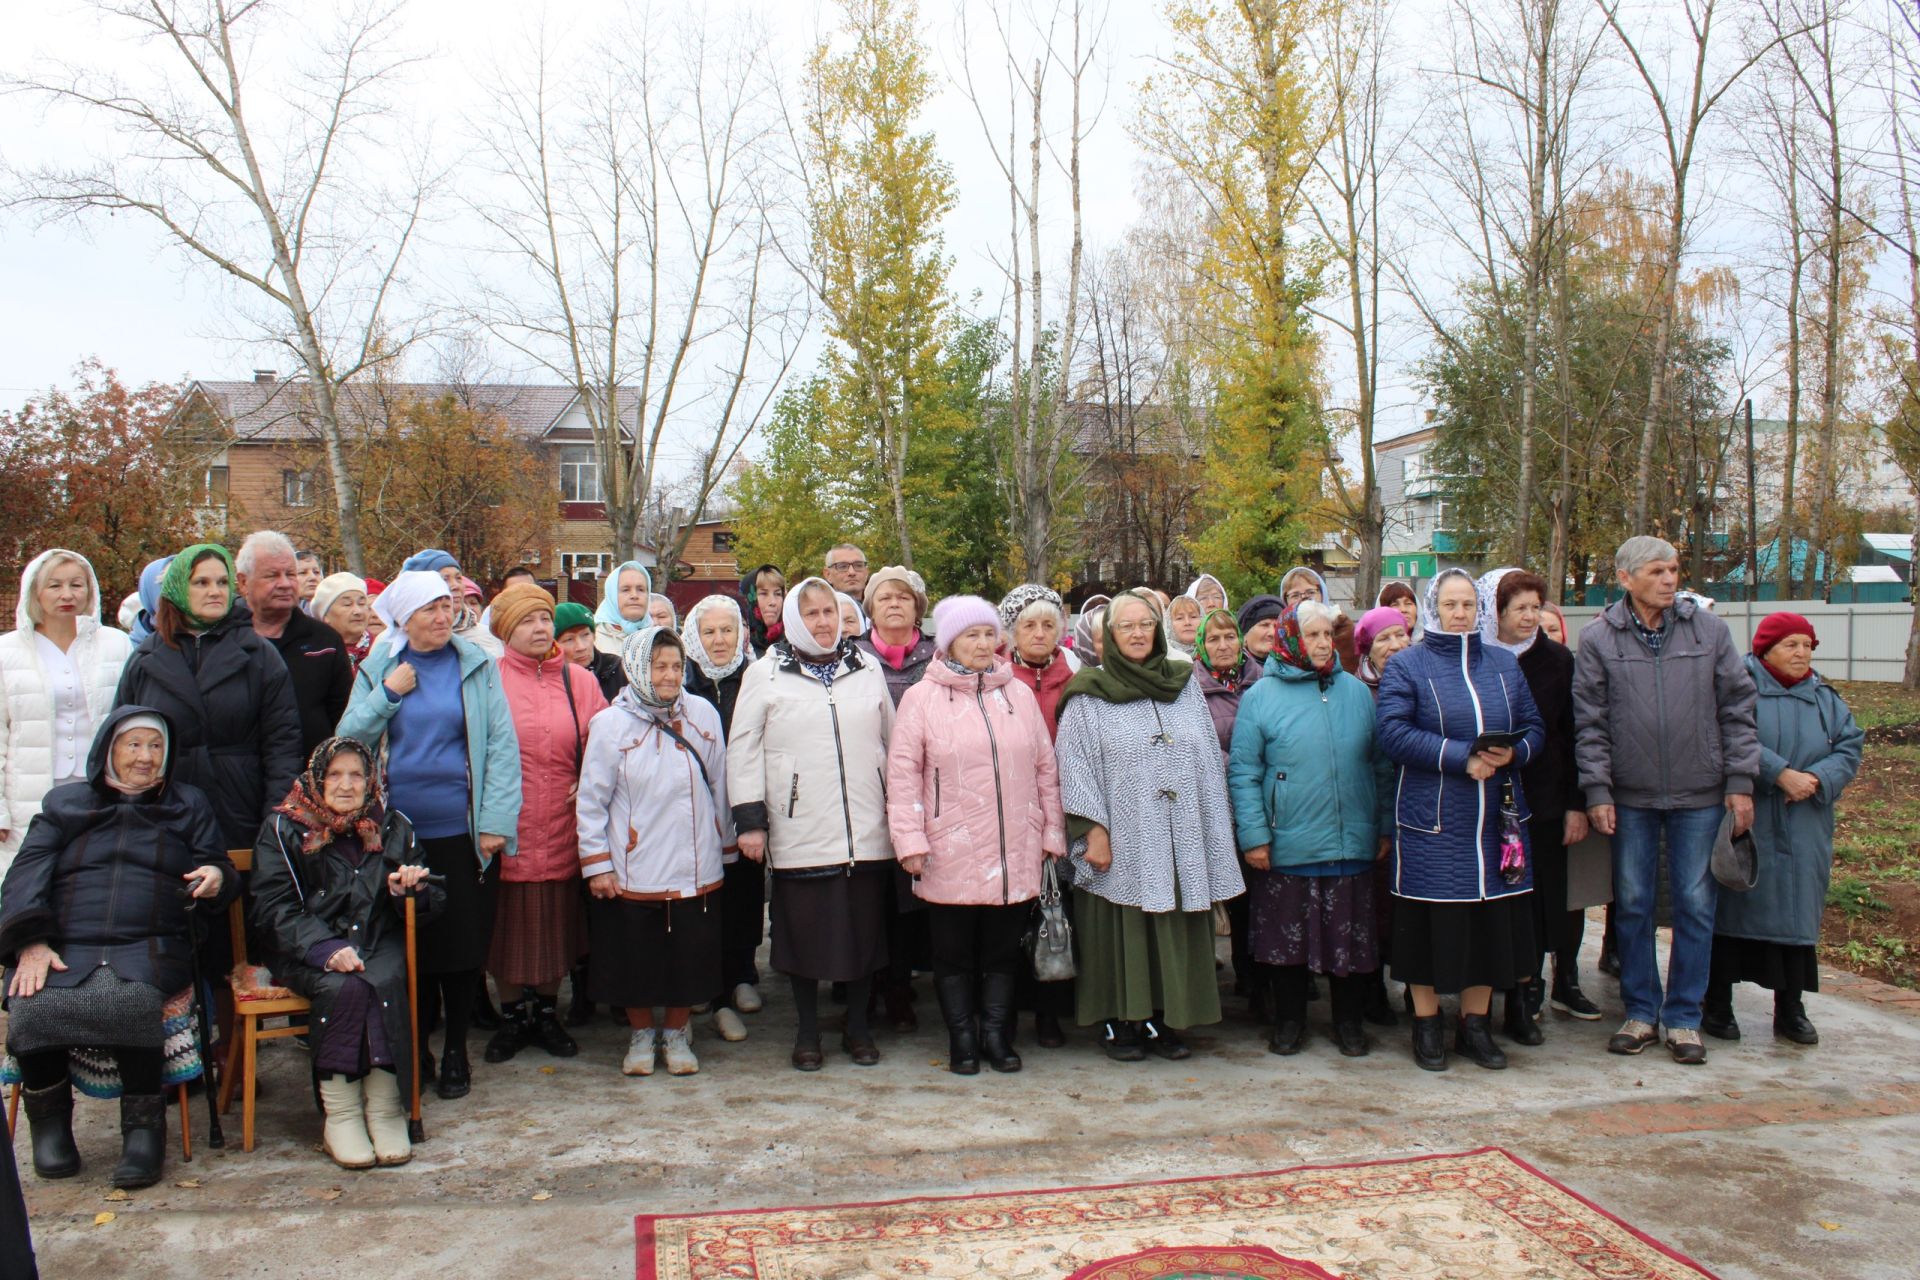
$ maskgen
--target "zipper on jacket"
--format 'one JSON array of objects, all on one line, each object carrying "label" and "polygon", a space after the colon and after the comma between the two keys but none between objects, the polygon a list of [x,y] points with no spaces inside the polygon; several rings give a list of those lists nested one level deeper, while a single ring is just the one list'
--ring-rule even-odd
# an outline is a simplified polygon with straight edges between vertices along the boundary
[{"label": "zipper on jacket", "polygon": [[789,818],[794,817],[797,804],[798,782],[798,775],[796,771],[792,776],[787,814]]},{"label": "zipper on jacket", "polygon": [[934,803],[933,816],[937,818],[941,811],[941,777],[939,769],[936,765],[934,772]]},{"label": "zipper on jacket", "polygon": [[[1336,805],[1336,831],[1340,837],[1345,835],[1344,812],[1339,764],[1339,753],[1337,749],[1329,752],[1333,775],[1333,788]],[[1328,744],[1335,745],[1334,725],[1330,703],[1329,690],[1321,689],[1321,698],[1323,709],[1323,718]]]},{"label": "zipper on jacket", "polygon": [[[1478,890],[1480,899],[1486,900],[1484,833],[1486,786],[1485,781],[1473,780],[1475,784],[1477,806],[1474,845]],[[1461,639],[1461,665],[1463,677],[1475,714],[1474,736],[1486,732],[1483,708],[1474,685],[1469,659],[1470,649],[1466,636]]]},{"label": "zipper on jacket", "polygon": [[850,801],[848,795],[848,780],[845,769],[842,733],[837,708],[831,689],[826,689],[834,735],[837,765],[841,787],[843,819],[847,836],[848,860],[847,872],[850,876],[857,858],[854,834],[851,823]]},{"label": "zipper on jacket", "polygon": [[989,740],[991,758],[993,764],[999,836],[999,852],[1002,881],[1003,906],[1009,902],[1007,840],[1004,809],[1003,786],[997,747],[997,739],[991,725],[991,719],[984,704],[984,674],[977,677],[976,694],[976,703],[982,715]]}]

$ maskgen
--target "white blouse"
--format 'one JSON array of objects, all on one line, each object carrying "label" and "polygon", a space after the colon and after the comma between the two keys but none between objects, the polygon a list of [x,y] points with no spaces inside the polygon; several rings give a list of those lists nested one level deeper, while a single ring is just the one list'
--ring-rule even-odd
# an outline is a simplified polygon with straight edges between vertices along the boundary
[{"label": "white blouse", "polygon": [[39,658],[46,673],[52,708],[52,774],[55,784],[81,777],[93,733],[90,711],[79,671],[68,652],[62,650],[43,634],[36,631]]}]

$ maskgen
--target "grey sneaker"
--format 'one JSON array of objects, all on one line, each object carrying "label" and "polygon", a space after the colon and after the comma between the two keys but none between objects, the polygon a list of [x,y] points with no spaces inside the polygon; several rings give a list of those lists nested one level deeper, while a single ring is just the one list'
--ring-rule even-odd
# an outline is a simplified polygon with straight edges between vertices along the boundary
[{"label": "grey sneaker", "polygon": [[631,1030],[629,1047],[622,1063],[622,1073],[629,1076],[650,1076],[655,1068],[657,1045],[657,1030],[651,1027]]},{"label": "grey sneaker", "polygon": [[1610,1039],[1607,1048],[1610,1053],[1632,1056],[1640,1054],[1648,1047],[1658,1042],[1658,1031],[1654,1025],[1637,1019],[1628,1019]]},{"label": "grey sneaker", "polygon": [[1707,1053],[1698,1028],[1668,1029],[1666,1043],[1675,1062],[1682,1065],[1701,1065],[1707,1061]]},{"label": "grey sneaker", "polygon": [[661,1036],[661,1048],[669,1073],[676,1076],[683,1076],[698,1073],[700,1063],[691,1048],[690,1027],[682,1027],[677,1029],[666,1029]]}]

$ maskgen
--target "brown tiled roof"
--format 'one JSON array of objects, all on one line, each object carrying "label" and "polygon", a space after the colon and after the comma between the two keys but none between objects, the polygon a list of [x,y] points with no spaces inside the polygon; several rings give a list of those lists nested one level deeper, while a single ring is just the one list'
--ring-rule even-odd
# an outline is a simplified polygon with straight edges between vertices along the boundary
[{"label": "brown tiled roof", "polygon": [[[530,440],[542,438],[576,399],[575,389],[564,385],[417,383],[367,383],[347,385],[341,392],[343,416],[365,422],[384,420],[388,406],[403,400],[436,400],[450,393],[460,402],[498,414],[517,435]],[[306,380],[251,380],[200,380],[190,384],[187,395],[189,401],[198,393],[220,416],[239,441],[305,441],[319,438],[311,419],[311,401]],[[625,416],[629,431],[637,417],[637,405],[630,401]]]}]

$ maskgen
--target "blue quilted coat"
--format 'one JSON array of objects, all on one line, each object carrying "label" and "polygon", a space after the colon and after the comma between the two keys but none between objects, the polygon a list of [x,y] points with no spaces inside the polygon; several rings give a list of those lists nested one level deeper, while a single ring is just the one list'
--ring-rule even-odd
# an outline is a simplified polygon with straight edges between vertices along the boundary
[{"label": "blue quilted coat", "polygon": [[[1503,649],[1484,647],[1479,633],[1449,633],[1433,628],[1413,647],[1395,656],[1382,672],[1377,707],[1377,738],[1383,752],[1399,766],[1395,797],[1396,846],[1393,891],[1399,896],[1430,901],[1470,902],[1524,893],[1531,889],[1531,852],[1525,877],[1508,885],[1500,874],[1502,784],[1510,781],[1520,814],[1522,841],[1530,815],[1519,774],[1544,746],[1543,724],[1516,659]],[[1520,732],[1513,764],[1483,783],[1466,773],[1473,740],[1487,732]]]}]

